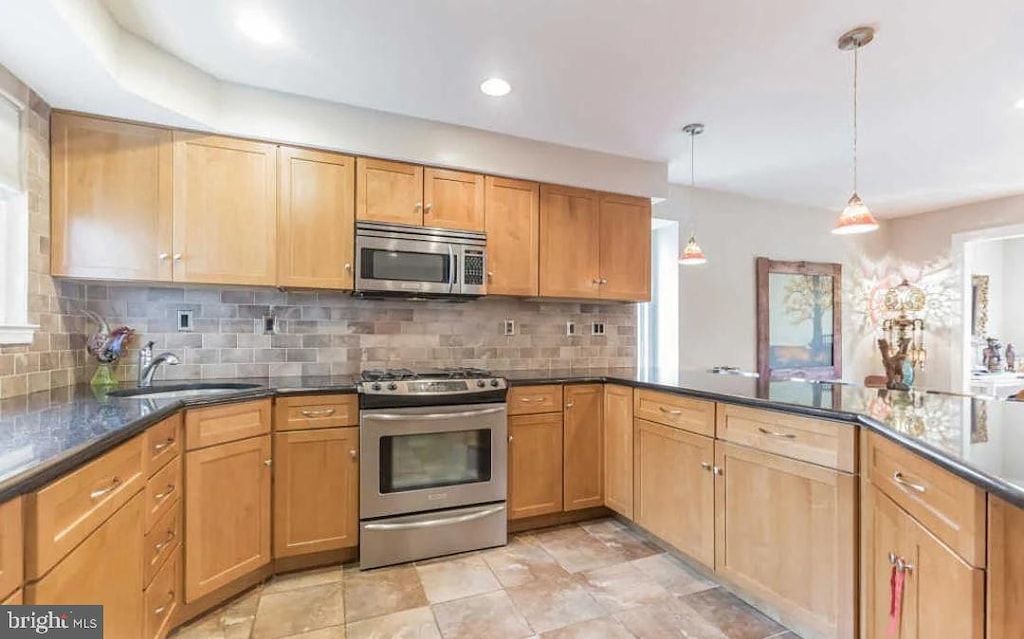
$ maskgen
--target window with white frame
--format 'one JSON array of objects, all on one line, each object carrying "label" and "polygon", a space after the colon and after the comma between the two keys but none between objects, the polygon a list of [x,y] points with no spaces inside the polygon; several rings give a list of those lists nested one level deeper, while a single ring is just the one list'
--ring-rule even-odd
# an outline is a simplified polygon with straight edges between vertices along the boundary
[{"label": "window with white frame", "polygon": [[23,137],[23,111],[26,105],[0,92],[0,344],[31,344],[35,327],[28,324],[28,198],[24,188],[23,167],[24,148]]}]

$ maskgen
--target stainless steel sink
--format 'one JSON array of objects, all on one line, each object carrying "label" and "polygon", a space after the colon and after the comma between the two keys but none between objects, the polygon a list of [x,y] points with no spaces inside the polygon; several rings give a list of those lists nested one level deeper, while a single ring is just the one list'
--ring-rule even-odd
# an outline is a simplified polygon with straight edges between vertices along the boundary
[{"label": "stainless steel sink", "polygon": [[175,399],[201,397],[236,392],[249,389],[259,388],[260,384],[234,383],[189,383],[191,384],[167,385],[115,390],[108,393],[108,396],[139,399]]}]

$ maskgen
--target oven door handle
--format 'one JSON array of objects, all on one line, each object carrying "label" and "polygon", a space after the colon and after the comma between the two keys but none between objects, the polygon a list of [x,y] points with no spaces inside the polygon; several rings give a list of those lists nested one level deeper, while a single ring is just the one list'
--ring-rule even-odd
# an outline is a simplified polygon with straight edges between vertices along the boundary
[{"label": "oven door handle", "polygon": [[459,412],[441,413],[418,414],[372,413],[364,412],[361,419],[366,420],[397,421],[440,420],[452,418],[462,418],[475,417],[505,412],[507,408],[503,407],[492,407],[484,409],[472,410]]},{"label": "oven door handle", "polygon": [[505,506],[501,505],[483,510],[454,517],[441,518],[405,523],[370,523],[363,526],[366,530],[373,530],[390,531],[427,528],[463,523],[480,519],[497,514],[505,510]]}]

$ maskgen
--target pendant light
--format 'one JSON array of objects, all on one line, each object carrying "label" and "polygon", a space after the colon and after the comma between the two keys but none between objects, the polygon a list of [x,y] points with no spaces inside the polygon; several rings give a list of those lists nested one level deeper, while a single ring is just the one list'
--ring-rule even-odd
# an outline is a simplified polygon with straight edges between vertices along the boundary
[{"label": "pendant light", "polygon": [[873,40],[875,32],[872,27],[865,26],[853,29],[842,35],[838,41],[838,48],[843,51],[854,50],[853,101],[853,192],[836,225],[832,232],[836,234],[856,234],[874,231],[879,228],[879,224],[857,193],[857,161],[858,119],[857,115],[858,95],[859,50]]},{"label": "pendant light", "polygon": [[[689,239],[679,259],[679,263],[683,265],[689,266],[705,264],[707,260],[701,248],[696,241],[694,233],[692,229]],[[704,125],[700,123],[692,123],[683,127],[683,132],[690,135],[691,157],[691,189],[693,189],[695,184],[694,175],[694,146],[695,136],[704,132]]]}]

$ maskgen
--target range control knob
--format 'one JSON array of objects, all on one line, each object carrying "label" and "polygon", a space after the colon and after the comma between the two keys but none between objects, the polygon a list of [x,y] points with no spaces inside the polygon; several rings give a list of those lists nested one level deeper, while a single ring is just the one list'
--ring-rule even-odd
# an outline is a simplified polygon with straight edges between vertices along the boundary
[{"label": "range control knob", "polygon": [[382,387],[381,388],[381,384],[377,383],[373,383],[371,388],[375,391],[380,391]]},{"label": "range control knob", "polygon": [[490,384],[492,387],[496,387],[499,385],[499,381],[496,379],[491,379]]},{"label": "range control knob", "polygon": [[394,391],[397,390],[398,386],[396,383],[392,382],[388,384],[388,390]]},{"label": "range control knob", "polygon": [[485,381],[481,379],[482,380],[477,380],[476,385],[478,387],[485,387]]}]

